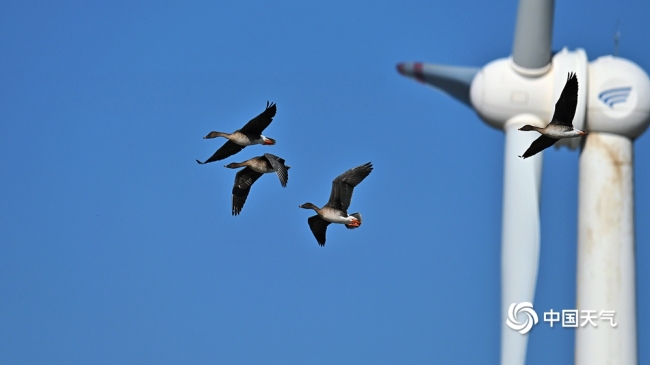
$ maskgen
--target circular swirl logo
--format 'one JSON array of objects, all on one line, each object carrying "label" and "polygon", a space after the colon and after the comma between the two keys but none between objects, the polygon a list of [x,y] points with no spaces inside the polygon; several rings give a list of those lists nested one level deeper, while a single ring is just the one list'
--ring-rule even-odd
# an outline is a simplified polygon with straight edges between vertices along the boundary
[{"label": "circular swirl logo", "polygon": [[[528,302],[524,302],[520,303],[512,303],[509,308],[508,313],[508,318],[505,323],[512,329],[518,331],[522,334],[526,334],[531,330],[532,326],[538,323],[538,317],[533,307],[532,303]],[[525,322],[521,323],[517,320],[517,317],[520,312],[525,314],[526,318]]]}]

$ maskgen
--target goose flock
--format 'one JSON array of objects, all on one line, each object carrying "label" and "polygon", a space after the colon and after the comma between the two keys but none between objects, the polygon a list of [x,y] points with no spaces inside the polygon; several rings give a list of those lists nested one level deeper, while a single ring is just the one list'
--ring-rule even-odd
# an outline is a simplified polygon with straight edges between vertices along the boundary
[{"label": "goose flock", "polygon": [[[308,218],[308,224],[319,245],[324,247],[326,240],[326,229],[332,223],[344,224],[347,229],[355,229],[361,226],[362,218],[360,213],[348,213],[354,188],[374,170],[371,162],[347,170],[332,181],[332,188],[328,202],[321,209],[309,201],[298,208],[315,210],[316,214]],[[573,127],[573,120],[577,106],[578,94],[578,80],[575,73],[569,73],[565,85],[558,101],[551,121],[544,127],[525,125],[518,130],[525,131],[536,131],[541,134],[520,157],[526,159],[553,145],[562,138],[573,138],[587,135],[587,133]],[[287,186],[288,180],[288,171],[290,167],[286,165],[284,159],[269,153],[240,162],[232,162],[224,166],[232,169],[243,168],[236,173],[232,193],[232,215],[236,216],[241,213],[253,184],[265,173],[276,173],[283,188]],[[266,109],[241,128],[231,133],[212,131],[203,139],[222,137],[228,139],[214,154],[204,161],[196,160],[200,164],[206,164],[233,156],[248,146],[257,144],[266,145],[274,145],[277,141],[262,134],[272,121],[277,111],[276,103],[267,102]]]},{"label": "goose flock", "polygon": [[[348,214],[347,210],[351,202],[353,189],[370,174],[373,168],[371,162],[348,170],[333,180],[329,201],[321,209],[311,203],[305,203],[298,207],[306,209],[313,209],[317,214],[307,219],[309,226],[319,245],[324,247],[326,239],[326,230],[330,223],[344,224],[348,229],[354,229],[359,227],[362,221],[361,214],[357,213]],[[236,173],[232,193],[232,215],[236,216],[241,213],[252,186],[263,174],[276,172],[282,186],[286,187],[288,180],[288,171],[290,167],[286,165],[284,159],[269,153],[238,163],[234,161],[224,166],[233,169],[244,167]],[[225,159],[236,154],[246,147],[257,144],[272,145],[276,143],[274,139],[262,135],[263,130],[270,125],[277,111],[276,104],[267,102],[266,109],[240,129],[230,133],[211,131],[204,139],[223,137],[227,140],[213,155],[203,162],[196,160],[201,165]]]}]

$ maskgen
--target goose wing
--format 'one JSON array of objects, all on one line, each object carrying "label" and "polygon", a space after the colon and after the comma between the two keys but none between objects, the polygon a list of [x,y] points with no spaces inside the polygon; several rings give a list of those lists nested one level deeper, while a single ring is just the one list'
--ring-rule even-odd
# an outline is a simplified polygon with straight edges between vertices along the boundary
[{"label": "goose wing", "polygon": [[354,188],[369,175],[373,168],[371,162],[365,164],[348,170],[333,180],[331,193],[327,206],[346,212],[350,204]]},{"label": "goose wing", "polygon": [[232,215],[235,216],[239,214],[243,208],[253,183],[263,174],[258,172],[257,172],[248,167],[247,167],[237,172],[232,192]]},{"label": "goose wing", "polygon": [[242,150],[246,146],[241,146],[229,140],[221,147],[209,158],[203,162],[196,160],[199,164],[204,164],[216,161],[222,160],[235,154]]},{"label": "goose wing", "polygon": [[324,247],[326,240],[326,230],[330,222],[326,221],[318,215],[315,215],[308,218],[308,223],[311,230],[319,245]]},{"label": "goose wing", "polygon": [[525,159],[526,158],[530,157],[551,146],[559,140],[559,139],[552,138],[544,135],[542,135],[532,142],[531,146],[527,149],[521,157]]},{"label": "goose wing", "polygon": [[267,101],[267,106],[265,110],[257,116],[249,121],[240,131],[245,134],[261,134],[264,129],[269,126],[272,120],[276,113],[276,104]]},{"label": "goose wing", "polygon": [[285,160],[274,155],[269,153],[265,153],[264,156],[269,162],[273,168],[277,175],[283,187],[286,187],[288,180],[288,168],[290,167],[285,165]]},{"label": "goose wing", "polygon": [[572,127],[573,126],[572,122],[574,117],[577,106],[578,92],[578,81],[575,73],[569,73],[568,76],[567,81],[561,94],[555,106],[555,109],[552,120],[550,124],[564,125]]}]

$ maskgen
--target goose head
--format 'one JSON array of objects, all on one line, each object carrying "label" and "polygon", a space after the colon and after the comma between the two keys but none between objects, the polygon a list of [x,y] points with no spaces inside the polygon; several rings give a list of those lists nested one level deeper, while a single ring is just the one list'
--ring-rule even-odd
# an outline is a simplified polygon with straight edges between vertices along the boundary
[{"label": "goose head", "polygon": [[313,204],[309,202],[308,202],[299,206],[299,208],[308,209],[312,209],[317,211],[320,209]]},{"label": "goose head", "polygon": [[224,133],[215,131],[211,131],[211,132],[207,134],[207,135],[202,138],[206,139],[210,139],[222,136],[224,135]]},{"label": "goose head", "polygon": [[232,162],[228,164],[224,166],[224,167],[232,169],[238,168],[243,166],[245,166],[241,163]]},{"label": "goose head", "polygon": [[541,129],[541,128],[530,125],[525,125],[522,127],[518,129],[521,131],[532,131]]}]

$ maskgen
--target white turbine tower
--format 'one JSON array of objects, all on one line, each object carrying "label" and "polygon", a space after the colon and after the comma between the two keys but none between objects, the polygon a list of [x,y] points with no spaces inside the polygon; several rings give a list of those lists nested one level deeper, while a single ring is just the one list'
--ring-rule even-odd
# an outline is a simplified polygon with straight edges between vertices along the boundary
[{"label": "white turbine tower", "polygon": [[[520,0],[512,56],[494,61],[481,68],[473,68],[417,63],[402,63],[398,65],[398,72],[440,89],[473,108],[485,122],[505,132],[503,213],[502,218],[502,295],[501,364],[524,364],[528,337],[506,326],[505,316],[512,303],[533,302],[538,270],[540,238],[540,191],[543,151],[526,160],[518,158],[540,134],[520,132],[516,129],[526,124],[545,126],[550,120],[557,100],[565,84],[568,72],[576,72],[579,83],[578,103],[573,123],[575,128],[588,131],[580,159],[578,254],[576,310],[615,310],[617,327],[613,328],[601,320],[598,327],[585,326],[576,329],[575,362],[582,365],[613,364],[637,364],[635,289],[633,185],[633,140],[642,134],[650,123],[650,80],[645,72],[634,63],[617,57],[601,57],[589,63],[584,49],[551,53],[551,42],[554,0]],[[573,149],[578,148],[583,138],[559,140],[556,146],[565,145]]]}]

